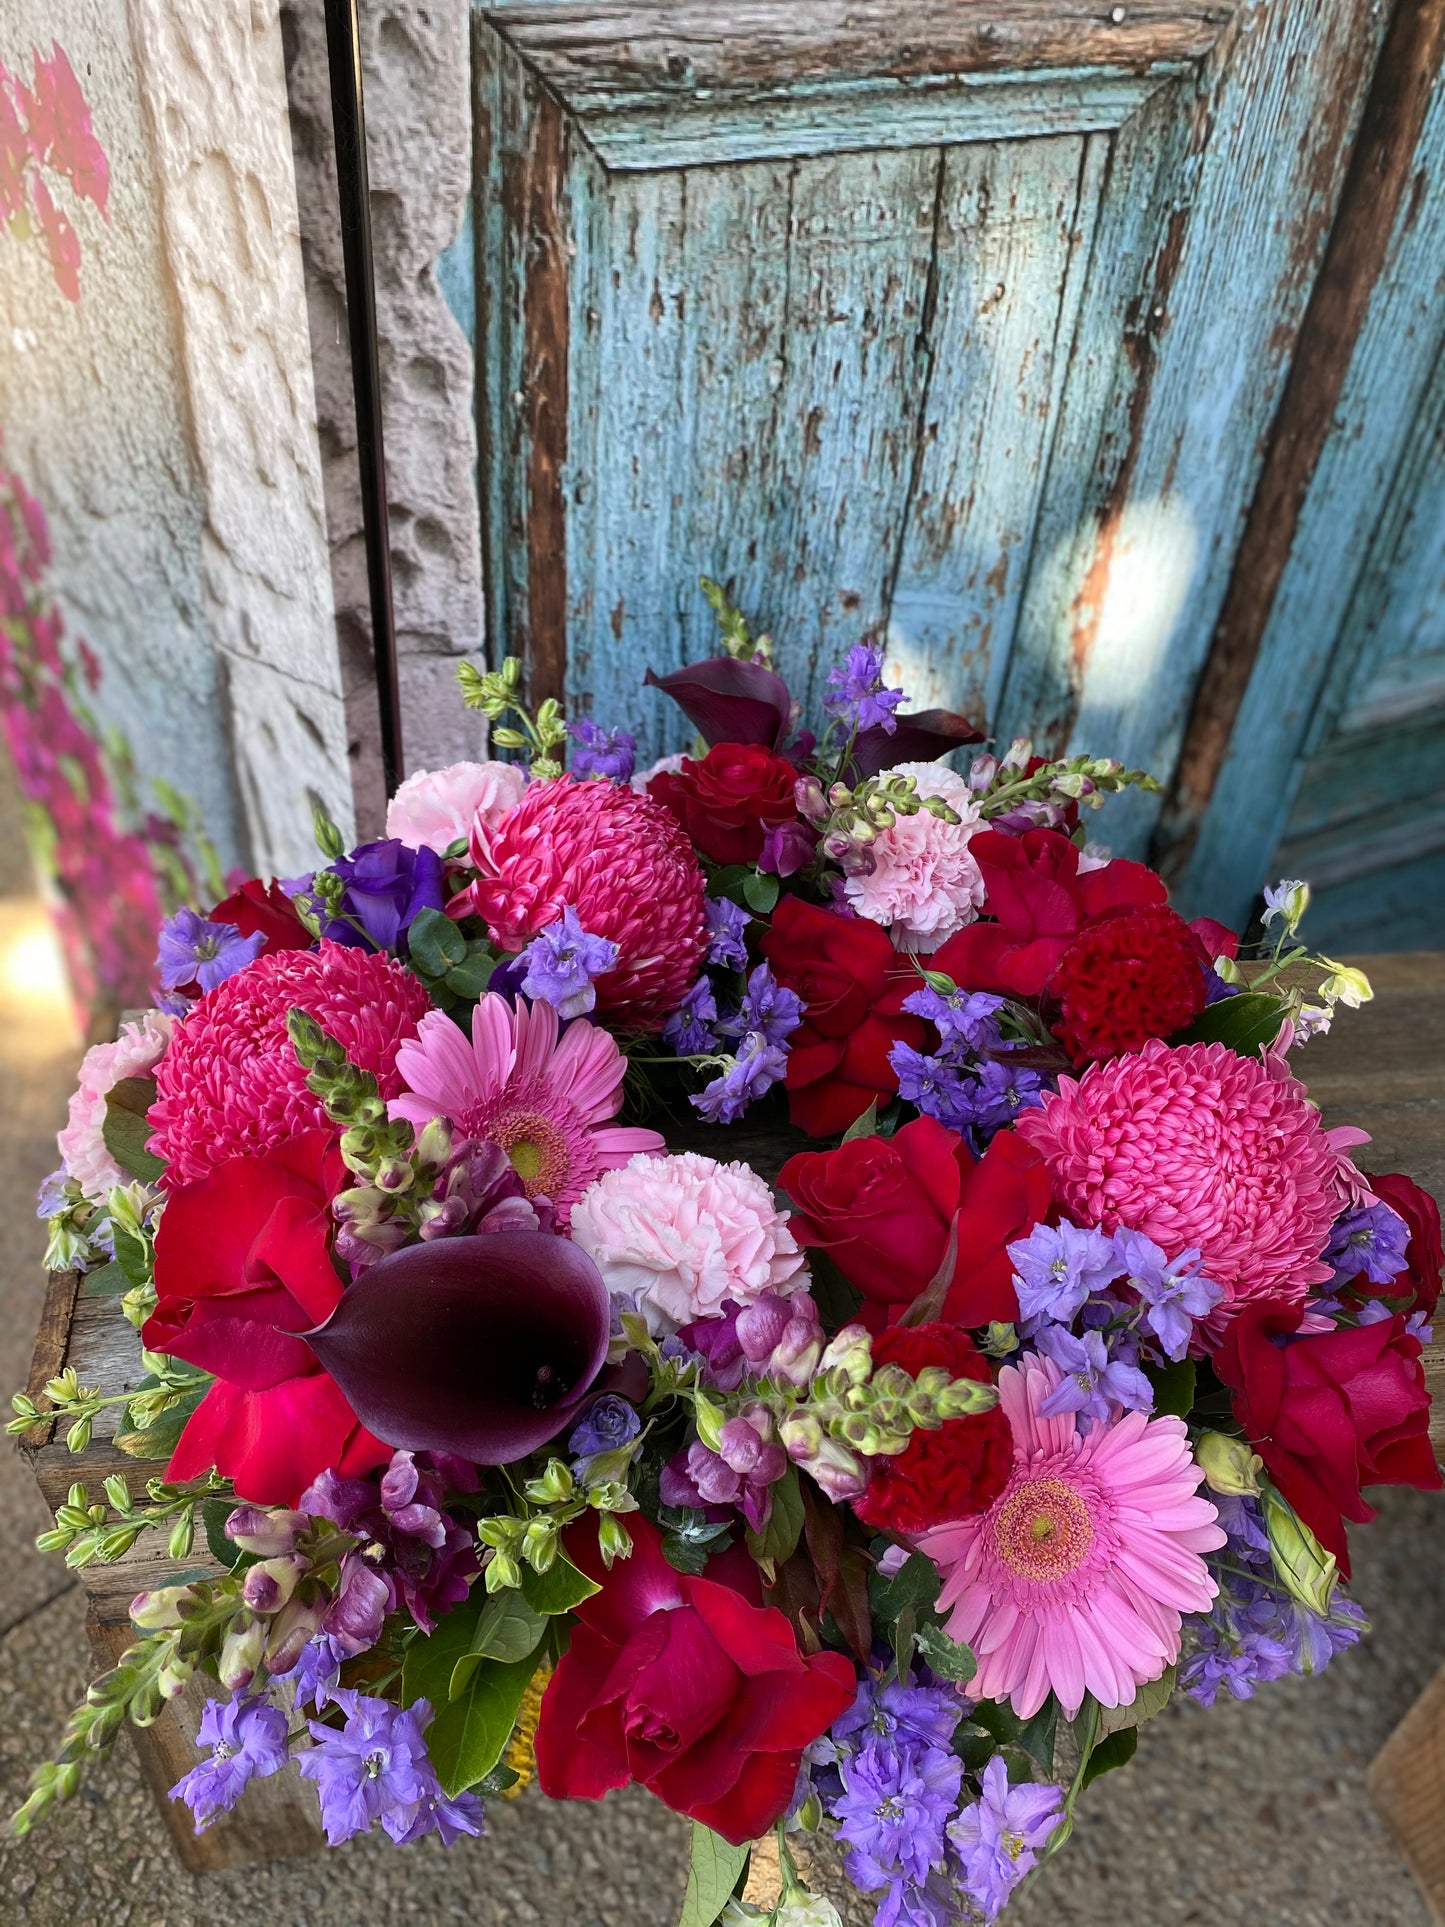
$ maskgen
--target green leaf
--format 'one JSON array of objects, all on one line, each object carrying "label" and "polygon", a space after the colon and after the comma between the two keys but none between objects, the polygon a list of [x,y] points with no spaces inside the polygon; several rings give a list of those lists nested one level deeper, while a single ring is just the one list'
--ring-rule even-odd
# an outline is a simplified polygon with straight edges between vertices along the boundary
[{"label": "green leaf", "polygon": [[407,940],[409,955],[430,976],[445,977],[451,968],[462,963],[467,953],[467,940],[456,923],[441,910],[428,907],[421,909],[408,927]]},{"label": "green leaf", "polygon": [[126,1281],[125,1289],[148,1286],[152,1281],[152,1264],[150,1255],[145,1244],[119,1225],[113,1223],[112,1228],[115,1259]]},{"label": "green leaf", "polygon": [[1141,1687],[1134,1700],[1125,1706],[1116,1708],[1100,1707],[1099,1732],[1101,1738],[1127,1727],[1141,1726],[1160,1712],[1172,1695],[1176,1684],[1177,1666],[1171,1664],[1160,1678]]},{"label": "green leaf", "polygon": [[971,1648],[965,1643],[955,1641],[940,1627],[925,1624],[916,1634],[916,1643],[923,1658],[936,1675],[953,1683],[963,1683],[973,1678],[977,1670],[977,1663]]},{"label": "green leaf", "polygon": [[698,1821],[692,1825],[691,1854],[687,1885],[678,1927],[713,1927],[726,1906],[749,1859],[751,1849],[747,1846],[734,1846]]},{"label": "green leaf", "polygon": [[207,1545],[213,1557],[221,1564],[229,1569],[234,1568],[242,1555],[239,1547],[224,1534],[224,1523],[235,1508],[230,1499],[215,1499],[204,1502],[201,1508],[202,1521]]},{"label": "green leaf", "polygon": [[876,1096],[864,1112],[848,1128],[843,1135],[842,1142],[846,1143],[855,1139],[874,1135],[877,1127],[878,1103]]},{"label": "green leaf", "polygon": [[1159,1367],[1145,1368],[1154,1390],[1154,1417],[1172,1415],[1187,1419],[1194,1405],[1196,1381],[1196,1366],[1193,1360],[1187,1358]]},{"label": "green leaf", "polygon": [[[468,1660],[490,1659],[507,1662],[523,1659],[536,1651],[546,1627],[546,1617],[532,1610],[517,1590],[508,1590],[486,1597],[478,1617]],[[450,1696],[454,1697],[472,1668],[468,1667],[459,1682],[458,1673],[464,1661],[454,1668],[449,1686]]]},{"label": "green leaf", "polygon": [[150,1077],[128,1077],[118,1081],[107,1094],[102,1133],[105,1146],[115,1160],[131,1177],[148,1182],[155,1182],[165,1170],[164,1162],[145,1147],[153,1131],[146,1118],[147,1111],[156,1100],[157,1090],[155,1079]]},{"label": "green leaf", "polygon": [[725,897],[742,904],[744,891],[752,872],[748,865],[735,864],[719,868],[712,877],[710,893],[716,897]]},{"label": "green leaf", "polygon": [[760,916],[768,914],[777,903],[780,887],[779,879],[776,875],[759,871],[750,871],[743,884],[742,891],[747,906]]},{"label": "green leaf", "polygon": [[[137,1460],[169,1460],[178,1444],[181,1432],[201,1401],[212,1382],[209,1375],[201,1374],[195,1391],[184,1393],[148,1427],[126,1429],[117,1433],[114,1441],[118,1449]],[[156,1381],[149,1379],[136,1389],[145,1389]]]},{"label": "green leaf", "polygon": [[539,1574],[527,1565],[523,1567],[521,1589],[522,1596],[534,1614],[548,1616],[570,1611],[600,1590],[600,1586],[577,1568],[565,1555],[559,1554],[547,1573]]},{"label": "green leaf", "polygon": [[768,1523],[761,1534],[747,1529],[746,1540],[749,1551],[756,1562],[764,1567],[765,1578],[792,1555],[799,1542],[804,1525],[804,1505],[796,1466],[790,1464],[782,1479],[771,1487],[772,1507]]},{"label": "green leaf", "polygon": [[522,1698],[536,1671],[536,1658],[530,1655],[512,1663],[484,1660],[474,1670],[457,1699],[443,1698],[426,1733],[427,1749],[446,1793],[451,1797],[475,1785],[496,1767],[515,1725]]},{"label": "green leaf", "polygon": [[463,1602],[441,1618],[432,1634],[412,1641],[404,1655],[402,1677],[402,1704],[408,1706],[424,1696],[436,1707],[444,1706],[449,1698],[452,1676],[457,1663],[471,1652],[485,1594],[477,1589]]},{"label": "green leaf", "polygon": [[914,1552],[891,1578],[884,1578],[876,1568],[869,1574],[868,1589],[870,1602],[876,1624],[881,1630],[895,1625],[905,1608],[912,1608],[917,1615],[931,1611],[940,1590],[941,1580],[937,1567],[923,1554]]},{"label": "green leaf", "polygon": [[1174,1045],[1201,1042],[1221,1042],[1240,1055],[1248,1057],[1256,1054],[1260,1048],[1273,1042],[1287,1010],[1281,999],[1264,992],[1246,991],[1211,1005],[1186,1029],[1174,1035],[1169,1041]]},{"label": "green leaf", "polygon": [[475,1001],[485,991],[496,967],[496,961],[484,947],[466,957],[462,962],[448,970],[444,979],[446,989],[461,999]]},{"label": "green leaf", "polygon": [[1051,1693],[1042,1708],[1031,1718],[1020,1725],[1014,1742],[1049,1772],[1053,1772],[1059,1708],[1057,1697]]},{"label": "green leaf", "polygon": [[1083,1769],[1081,1781],[1081,1791],[1104,1773],[1127,1764],[1133,1758],[1138,1742],[1137,1728],[1123,1727],[1109,1734],[1094,1747]]},{"label": "green leaf", "polygon": [[84,1294],[93,1297],[108,1297],[121,1295],[132,1288],[132,1281],[117,1261],[113,1260],[105,1265],[86,1274],[83,1286]]}]

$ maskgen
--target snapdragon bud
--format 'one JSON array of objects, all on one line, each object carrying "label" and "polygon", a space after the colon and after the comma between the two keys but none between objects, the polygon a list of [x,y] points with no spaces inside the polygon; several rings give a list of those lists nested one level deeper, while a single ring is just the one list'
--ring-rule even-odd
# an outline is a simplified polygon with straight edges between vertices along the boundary
[{"label": "snapdragon bud", "polygon": [[156,1684],[161,1697],[166,1700],[178,1698],[186,1689],[195,1671],[194,1663],[173,1654],[162,1666],[157,1676]]},{"label": "snapdragon bud", "polygon": [[1195,1447],[1195,1458],[1203,1473],[1206,1484],[1214,1491],[1227,1496],[1257,1496],[1261,1489],[1259,1475],[1263,1462],[1244,1440],[1212,1431],[1202,1433]]},{"label": "snapdragon bud", "polygon": [[441,1116],[430,1119],[422,1129],[415,1146],[417,1159],[426,1168],[437,1168],[446,1164],[451,1158],[454,1136],[450,1123]]},{"label": "snapdragon bud", "polygon": [[180,1604],[191,1597],[191,1588],[187,1585],[174,1585],[135,1595],[128,1614],[134,1626],[145,1631],[165,1630],[182,1624]]},{"label": "snapdragon bud", "polygon": [[218,1673],[221,1683],[234,1693],[243,1692],[251,1683],[264,1657],[266,1630],[264,1623],[248,1614],[238,1616],[224,1640],[218,1662]]},{"label": "snapdragon bud", "polygon": [[264,1509],[250,1504],[237,1507],[226,1519],[223,1530],[226,1537],[241,1550],[263,1559],[293,1552],[297,1538],[310,1524],[307,1514],[289,1509]]},{"label": "snapdragon bud", "polygon": [[824,1350],[819,1361],[819,1369],[824,1372],[837,1371],[851,1384],[861,1385],[871,1377],[872,1369],[871,1336],[861,1324],[851,1324],[841,1328]]},{"label": "snapdragon bud", "polygon": [[808,1385],[818,1368],[823,1350],[823,1332],[817,1323],[804,1318],[792,1318],[784,1329],[767,1362],[766,1374],[803,1390]]},{"label": "snapdragon bud", "polygon": [[274,1614],[289,1601],[298,1582],[308,1569],[308,1563],[302,1555],[293,1553],[268,1559],[248,1569],[242,1582],[242,1596],[247,1606],[259,1613]]},{"label": "snapdragon bud", "polygon": [[295,1666],[305,1646],[320,1632],[328,1601],[305,1601],[293,1596],[271,1622],[265,1648],[265,1662],[270,1672],[277,1675],[289,1672]]}]

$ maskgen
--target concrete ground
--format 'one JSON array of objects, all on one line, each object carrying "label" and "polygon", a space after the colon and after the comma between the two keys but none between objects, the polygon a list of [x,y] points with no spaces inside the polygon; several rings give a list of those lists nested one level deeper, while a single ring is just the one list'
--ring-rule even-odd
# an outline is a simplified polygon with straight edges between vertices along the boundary
[{"label": "concrete ground", "polygon": [[[1316,1682],[1282,1681],[1245,1706],[1227,1703],[1210,1714],[1178,1703],[1144,1731],[1135,1763],[1085,1796],[1075,1839],[1006,1916],[1014,1927],[1428,1927],[1428,1914],[1367,1800],[1362,1774],[1370,1758],[1445,1657],[1445,1509],[1428,1495],[1384,1492],[1377,1527],[1357,1535],[1356,1593],[1375,1621],[1374,1634]],[[279,1861],[243,1872],[188,1876],[172,1857],[128,1742],[93,1771],[81,1797],[25,1842],[0,1842],[0,1927],[371,1927],[464,1920],[486,1927],[672,1927],[685,1878],[686,1825],[636,1789],[596,1806],[555,1806],[534,1793],[492,1807],[490,1837],[445,1851],[433,1840],[399,1852],[384,1842],[356,1842],[322,1859]],[[46,926],[17,853],[13,810],[0,793],[0,1390],[23,1383],[42,1288],[40,1228],[31,1214],[34,1187],[49,1168],[80,1048],[56,982]],[[23,1465],[0,1451],[0,1809],[22,1798],[30,1765],[46,1756],[87,1676],[83,1598],[58,1561],[36,1555],[30,1540],[49,1523]],[[850,1906],[848,1927],[863,1927],[869,1908]],[[841,1906],[846,1888],[837,1877],[828,1886]]]}]

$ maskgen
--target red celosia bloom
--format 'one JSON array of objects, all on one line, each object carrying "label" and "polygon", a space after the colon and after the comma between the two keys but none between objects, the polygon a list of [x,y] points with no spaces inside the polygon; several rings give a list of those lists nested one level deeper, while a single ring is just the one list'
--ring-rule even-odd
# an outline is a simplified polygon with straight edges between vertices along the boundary
[{"label": "red celosia bloom", "polygon": [[[987,1412],[950,1420],[935,1430],[915,1430],[905,1451],[895,1458],[875,1459],[869,1487],[853,1506],[860,1519],[875,1530],[914,1533],[986,1510],[1007,1483],[1013,1464],[1012,1430],[1000,1406]],[[915,1378],[927,1366],[945,1366],[953,1377],[989,1382],[989,1366],[966,1333],[957,1327],[933,1322],[913,1328],[891,1327],[873,1340],[874,1367],[896,1363]]]},{"label": "red celosia bloom", "polygon": [[1205,1007],[1206,988],[1200,947],[1185,921],[1162,903],[1112,914],[1087,925],[1065,950],[1048,983],[1048,994],[1060,1004],[1060,1020],[1053,1028],[1077,1065],[1139,1049],[1150,1037],[1168,1038],[1191,1023]]},{"label": "red celosia bloom", "polygon": [[150,1148],[166,1161],[169,1187],[194,1179],[232,1157],[257,1154],[327,1121],[322,1101],[310,1091],[287,1032],[287,1013],[294,1007],[306,1010],[341,1045],[350,1061],[376,1076],[382,1097],[397,1097],[403,1083],[395,1068],[396,1053],[432,1007],[425,989],[408,970],[385,956],[323,941],[316,951],[287,951],[259,958],[202,998],[182,1023],[157,1071],[157,1101],[147,1114],[155,1132]]},{"label": "red celosia bloom", "polygon": [[479,913],[502,948],[518,951],[572,906],[587,932],[619,944],[618,963],[595,980],[598,1012],[611,1016],[619,1027],[656,1031],[696,980],[706,945],[703,873],[687,836],[660,802],[608,781],[562,778],[534,783],[490,835],[480,823],[472,832],[471,857],[481,876],[448,906],[452,916]]}]

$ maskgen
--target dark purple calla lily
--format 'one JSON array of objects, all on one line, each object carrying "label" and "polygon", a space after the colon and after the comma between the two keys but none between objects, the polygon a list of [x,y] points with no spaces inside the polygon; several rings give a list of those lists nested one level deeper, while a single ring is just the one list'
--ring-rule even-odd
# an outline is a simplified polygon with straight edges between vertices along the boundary
[{"label": "dark purple calla lily", "polygon": [[933,761],[962,746],[984,740],[986,733],[964,715],[940,708],[895,717],[896,727],[891,733],[878,726],[860,732],[854,742],[851,760],[854,776],[860,780],[902,763]]},{"label": "dark purple calla lily", "polygon": [[760,746],[780,750],[790,731],[793,699],[782,677],[755,662],[746,662],[724,655],[686,666],[659,677],[650,668],[645,675],[645,685],[658,688],[676,701],[709,746],[722,742]]},{"label": "dark purple calla lily", "polygon": [[599,1376],[608,1350],[610,1300],[600,1274],[585,1253],[563,1237],[526,1230],[447,1239],[401,1250],[377,1261],[351,1285],[327,1323],[304,1335],[367,1429],[394,1447],[451,1453],[477,1464],[498,1465],[520,1458],[568,1428]]}]

